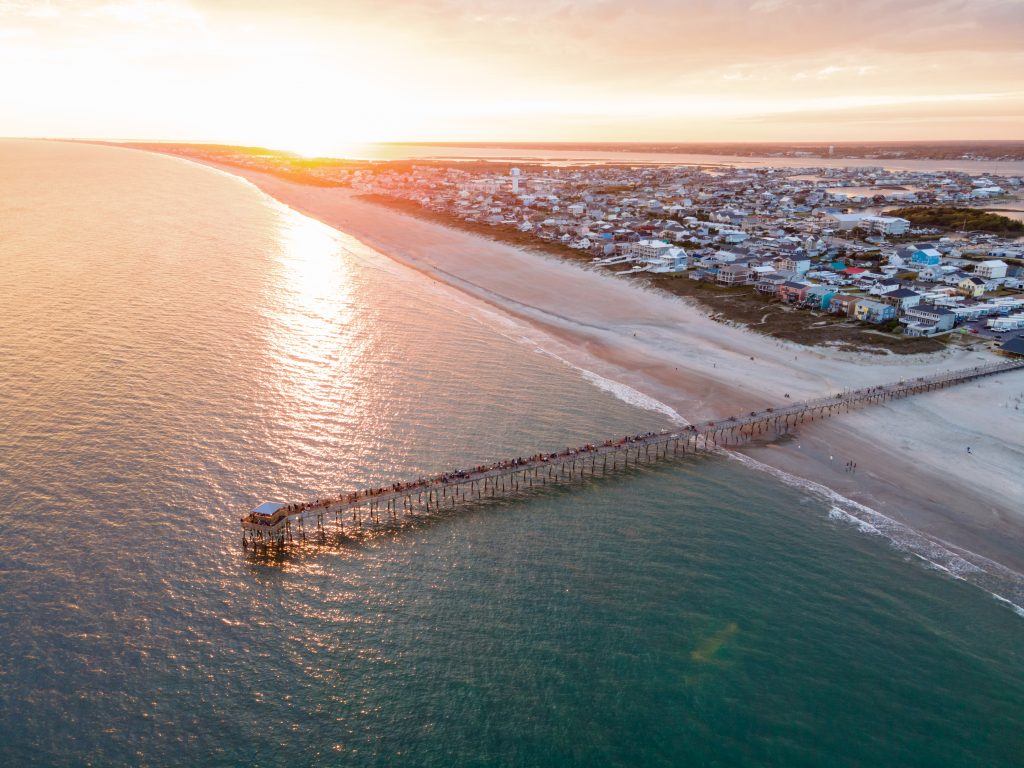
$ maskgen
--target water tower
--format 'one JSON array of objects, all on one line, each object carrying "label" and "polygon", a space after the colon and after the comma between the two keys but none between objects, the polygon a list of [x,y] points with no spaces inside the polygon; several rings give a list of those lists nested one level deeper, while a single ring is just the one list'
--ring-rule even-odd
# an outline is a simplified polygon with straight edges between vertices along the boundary
[{"label": "water tower", "polygon": [[511,188],[513,193],[518,193],[519,189],[519,184],[521,173],[520,168],[514,167],[510,169],[510,175],[512,184]]}]

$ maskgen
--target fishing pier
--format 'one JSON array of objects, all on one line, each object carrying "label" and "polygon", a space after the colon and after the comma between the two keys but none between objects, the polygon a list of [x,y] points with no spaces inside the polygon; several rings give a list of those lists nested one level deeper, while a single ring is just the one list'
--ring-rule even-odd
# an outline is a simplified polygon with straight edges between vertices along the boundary
[{"label": "fishing pier", "polygon": [[873,387],[844,391],[836,395],[774,407],[673,430],[622,437],[552,453],[543,453],[435,475],[298,503],[265,502],[241,518],[244,547],[281,547],[294,541],[325,540],[328,533],[345,537],[381,527],[399,525],[421,515],[435,514],[489,498],[516,495],[545,485],[572,482],[682,455],[706,452],[756,439],[770,439],[790,432],[800,424],[830,417],[854,408],[924,393],[1011,370],[1024,368],[1024,360],[1011,360]]}]

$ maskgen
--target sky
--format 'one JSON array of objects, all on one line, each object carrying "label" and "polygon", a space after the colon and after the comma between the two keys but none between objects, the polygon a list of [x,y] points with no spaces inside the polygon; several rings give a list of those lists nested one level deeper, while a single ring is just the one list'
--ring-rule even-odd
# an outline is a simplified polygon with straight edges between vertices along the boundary
[{"label": "sky", "polygon": [[349,143],[372,141],[839,141],[975,139],[1024,139],[1024,0],[440,0],[0,0],[0,135],[209,141],[263,145],[315,154]]}]

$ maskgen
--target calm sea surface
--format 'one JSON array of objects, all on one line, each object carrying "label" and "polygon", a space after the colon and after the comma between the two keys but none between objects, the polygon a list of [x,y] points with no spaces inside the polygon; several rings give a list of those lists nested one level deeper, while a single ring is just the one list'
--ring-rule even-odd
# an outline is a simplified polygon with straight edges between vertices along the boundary
[{"label": "calm sea surface", "polygon": [[664,416],[629,405],[506,331],[449,292],[316,222],[291,212],[235,179],[173,159],[102,147],[0,141],[0,765],[529,766],[1019,766],[1024,750],[1024,622],[1009,607],[830,516],[829,504],[723,459],[690,460],[476,509],[349,545],[312,549],[281,563],[254,563],[241,551],[238,515],[262,499],[296,498],[663,426]]}]

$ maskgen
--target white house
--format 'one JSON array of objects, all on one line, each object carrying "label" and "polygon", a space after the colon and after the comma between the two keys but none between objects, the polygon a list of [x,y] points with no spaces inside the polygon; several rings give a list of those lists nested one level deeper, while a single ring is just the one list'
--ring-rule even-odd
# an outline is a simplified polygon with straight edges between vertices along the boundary
[{"label": "white house", "polygon": [[997,259],[984,261],[978,264],[974,270],[974,274],[982,278],[990,279],[1006,277],[1008,265],[1004,261]]},{"label": "white house", "polygon": [[970,197],[974,199],[996,197],[1005,194],[1005,192],[1000,186],[989,186],[975,189],[970,192]]},{"label": "white house", "polygon": [[688,255],[685,249],[673,247],[652,262],[648,271],[658,273],[673,273],[682,272],[687,269],[689,260]]},{"label": "white house", "polygon": [[897,217],[879,216],[867,216],[862,218],[858,226],[866,228],[884,235],[900,235],[905,233],[910,227],[910,222],[905,219]]},{"label": "white house", "polygon": [[829,213],[829,218],[834,221],[838,229],[844,231],[852,230],[858,226],[863,218],[865,218],[863,214]]},{"label": "white house", "polygon": [[927,281],[942,281],[949,275],[959,271],[954,265],[940,265],[927,266],[921,269],[918,274],[919,279]]},{"label": "white house", "polygon": [[628,250],[630,254],[642,259],[656,259],[666,254],[673,248],[670,244],[660,240],[640,240],[629,245]]}]

